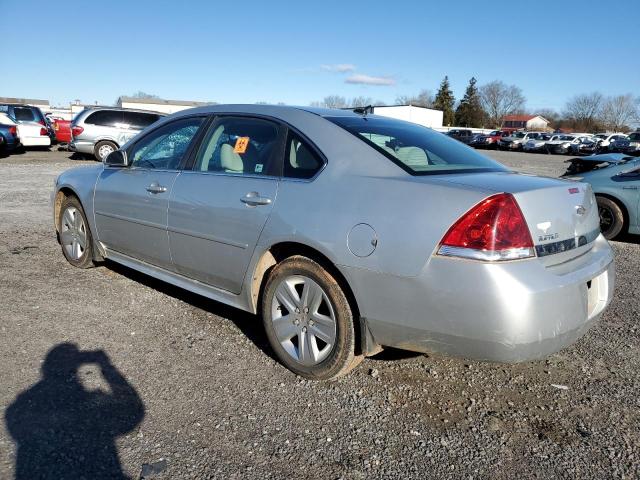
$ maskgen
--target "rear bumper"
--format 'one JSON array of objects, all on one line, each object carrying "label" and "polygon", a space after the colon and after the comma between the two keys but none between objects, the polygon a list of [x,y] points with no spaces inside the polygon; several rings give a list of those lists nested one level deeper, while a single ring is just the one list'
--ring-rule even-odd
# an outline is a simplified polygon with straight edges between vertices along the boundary
[{"label": "rear bumper", "polygon": [[557,266],[546,267],[536,259],[492,264],[434,256],[419,276],[410,278],[392,277],[378,273],[346,268],[346,274],[353,287],[363,317],[377,343],[419,352],[439,352],[473,359],[512,363],[542,358],[563,348],[580,338],[608,306],[613,294],[615,278],[613,254],[606,240],[600,235],[590,250],[579,257]]},{"label": "rear bumper", "polygon": [[93,142],[78,140],[73,140],[69,143],[68,148],[70,151],[88,154],[94,154],[94,144]]},{"label": "rear bumper", "polygon": [[40,136],[38,137],[20,137],[20,142],[24,147],[43,146],[51,146],[51,139],[47,136]]}]

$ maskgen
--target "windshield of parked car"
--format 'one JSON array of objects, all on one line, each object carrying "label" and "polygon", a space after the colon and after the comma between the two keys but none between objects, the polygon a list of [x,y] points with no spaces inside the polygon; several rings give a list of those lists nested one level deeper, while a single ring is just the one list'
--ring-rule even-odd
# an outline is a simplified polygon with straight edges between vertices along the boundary
[{"label": "windshield of parked car", "polygon": [[511,136],[517,138],[524,138],[525,134],[524,132],[516,132],[511,135]]},{"label": "windshield of parked car", "polygon": [[631,134],[630,134],[628,138],[631,141],[636,142],[640,141],[640,132],[636,132]]},{"label": "windshield of parked car", "polygon": [[551,139],[551,135],[545,134],[544,134],[539,137],[540,140],[549,140]]},{"label": "windshield of parked car", "polygon": [[563,141],[570,141],[575,139],[575,137],[570,135],[563,135],[559,137],[558,140]]},{"label": "windshield of parked car", "polygon": [[372,116],[339,116],[326,119],[343,128],[391,160],[412,175],[422,175],[469,172],[508,171],[506,167],[478,153],[460,142],[440,133],[420,125],[395,119]]}]

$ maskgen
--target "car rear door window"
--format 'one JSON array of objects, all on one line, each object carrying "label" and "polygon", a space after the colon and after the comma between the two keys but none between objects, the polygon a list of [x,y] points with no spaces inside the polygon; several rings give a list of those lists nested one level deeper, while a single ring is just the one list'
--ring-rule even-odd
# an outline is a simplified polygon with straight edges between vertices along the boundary
[{"label": "car rear door window", "polygon": [[159,115],[155,114],[139,112],[124,112],[124,116],[123,123],[124,123],[130,126],[130,128],[137,129],[141,130],[154,123],[160,118]]},{"label": "car rear door window", "polygon": [[167,124],[146,135],[133,145],[128,153],[132,167],[137,168],[172,170],[177,169],[181,162],[205,117],[188,117]]},{"label": "car rear door window", "polygon": [[278,175],[277,155],[279,132],[279,126],[272,122],[260,119],[239,117],[223,117],[214,122],[201,145],[195,163],[194,170],[204,172],[215,172],[244,175]]},{"label": "car rear door window", "polygon": [[296,134],[290,131],[287,141],[285,151],[285,159],[283,169],[283,176],[289,178],[308,179],[314,176],[322,167],[324,162],[309,145]]},{"label": "car rear door window", "polygon": [[118,110],[98,110],[98,111],[91,113],[86,119],[84,123],[89,124],[100,126],[109,126],[111,127],[124,123],[123,116],[123,112]]}]

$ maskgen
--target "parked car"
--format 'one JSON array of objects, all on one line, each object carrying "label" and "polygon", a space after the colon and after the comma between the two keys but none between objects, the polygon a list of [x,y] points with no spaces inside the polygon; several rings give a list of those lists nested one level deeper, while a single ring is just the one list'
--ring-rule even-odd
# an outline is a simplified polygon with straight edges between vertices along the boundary
[{"label": "parked car", "polygon": [[55,228],[66,260],[81,269],[107,258],[196,293],[254,313],[260,312],[272,349],[285,366],[307,379],[329,379],[345,374],[364,357],[387,345],[417,351],[434,351],[493,361],[514,362],[543,357],[577,340],[601,314],[613,296],[614,270],[612,249],[600,233],[595,197],[587,184],[518,174],[446,136],[419,125],[390,118],[339,110],[256,105],[216,105],[181,111],[163,119],[107,156],[104,163],[67,170],[56,179],[53,194]]},{"label": "parked car", "polygon": [[545,144],[545,148],[548,153],[555,154],[566,154],[570,153],[572,145],[577,145],[581,143],[585,140],[593,136],[586,134],[561,134],[556,140],[550,141]]},{"label": "parked car", "polygon": [[463,143],[468,144],[473,140],[475,134],[471,130],[463,129],[454,129],[447,132],[446,131],[446,135]]},{"label": "parked car", "polygon": [[599,144],[599,140],[596,136],[592,135],[587,135],[585,136],[579,136],[575,142],[571,142],[568,153],[576,155],[590,155],[598,153],[600,150]]},{"label": "parked car", "polygon": [[60,118],[54,118],[54,129],[57,142],[62,143],[68,144],[71,140],[71,121]]},{"label": "parked car", "polygon": [[545,151],[545,146],[547,142],[556,140],[560,136],[556,134],[542,133],[535,138],[531,138],[523,143],[523,151],[530,152],[536,152]]},{"label": "parked car", "polygon": [[598,142],[598,151],[607,151],[611,143],[620,140],[625,140],[629,137],[626,134],[618,132],[620,133],[600,133],[595,135]]},{"label": "parked car", "polygon": [[165,114],[140,110],[100,107],[86,109],[78,114],[71,123],[71,139],[68,148],[72,151],[84,154],[93,155],[96,159],[101,161],[112,152],[119,148],[145,128],[155,122]]},{"label": "parked car", "polygon": [[517,131],[508,136],[501,138],[498,143],[498,149],[515,150],[522,150],[524,143],[530,139],[536,139],[545,132],[531,132]]},{"label": "parked car", "polygon": [[640,154],[640,132],[634,132],[629,134],[627,138],[622,139],[618,139],[610,143],[609,148],[609,152],[619,152],[626,153],[632,155],[636,155]]},{"label": "parked car", "polygon": [[497,148],[498,141],[503,137],[509,136],[510,132],[495,130],[487,134],[482,134],[475,137],[468,145],[478,148]]},{"label": "parked car", "polygon": [[577,180],[590,183],[596,196],[600,219],[600,227],[603,234],[607,239],[614,239],[624,233],[640,234],[640,158],[618,153],[611,154],[601,154],[571,159],[570,164],[564,176]]},{"label": "parked car", "polygon": [[38,107],[24,105],[4,104],[0,104],[0,113],[4,113],[7,116],[17,125],[18,133],[21,145],[25,147],[49,147],[51,144],[51,137],[44,116]]},{"label": "parked car", "polygon": [[2,113],[0,113],[0,154],[7,154],[18,148],[20,144],[16,124],[9,117]]}]

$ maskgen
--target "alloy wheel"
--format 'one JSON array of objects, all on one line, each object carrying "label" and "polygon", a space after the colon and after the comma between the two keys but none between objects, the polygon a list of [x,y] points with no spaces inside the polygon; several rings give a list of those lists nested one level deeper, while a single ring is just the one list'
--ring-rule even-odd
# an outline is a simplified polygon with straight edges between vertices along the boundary
[{"label": "alloy wheel", "polygon": [[78,260],[84,255],[87,245],[87,228],[81,213],[77,208],[70,206],[64,212],[62,216],[61,223],[60,241],[68,257],[74,260]]},{"label": "alloy wheel", "polygon": [[282,280],[278,286],[273,297],[271,308],[271,317],[276,337],[285,351],[296,361],[305,366],[317,365],[327,358],[335,345],[337,332],[335,311],[327,295],[320,285],[310,278],[302,275],[292,275]]}]

